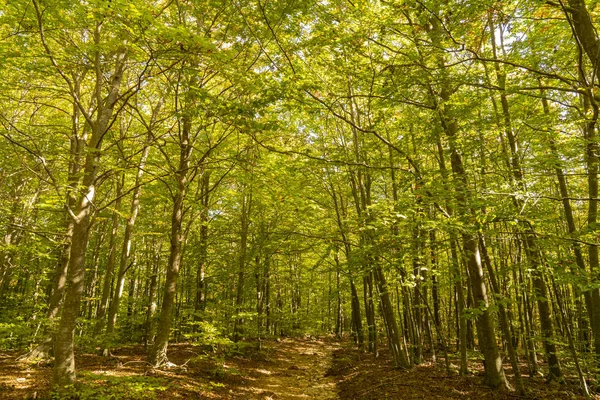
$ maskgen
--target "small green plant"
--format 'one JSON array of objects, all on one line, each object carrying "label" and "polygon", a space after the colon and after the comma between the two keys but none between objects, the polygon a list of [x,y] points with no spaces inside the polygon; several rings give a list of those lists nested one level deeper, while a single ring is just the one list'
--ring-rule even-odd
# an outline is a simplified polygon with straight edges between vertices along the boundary
[{"label": "small green plant", "polygon": [[167,380],[163,378],[136,375],[130,376],[114,376],[88,372],[82,372],[80,381],[76,387],[74,392],[79,400],[130,400],[157,399],[161,393],[165,392],[169,389],[169,384]]},{"label": "small green plant", "polygon": [[190,326],[196,326],[195,332],[184,335],[185,337],[194,341],[197,346],[208,348],[213,352],[215,352],[227,348],[234,343],[222,333],[222,329],[212,323],[205,321],[196,321],[190,324]]}]

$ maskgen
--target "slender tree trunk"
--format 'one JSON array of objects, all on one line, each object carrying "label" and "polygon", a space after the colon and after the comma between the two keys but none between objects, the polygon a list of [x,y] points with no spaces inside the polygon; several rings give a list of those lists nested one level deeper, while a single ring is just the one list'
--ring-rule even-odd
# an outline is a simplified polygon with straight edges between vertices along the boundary
[{"label": "slender tree trunk", "polygon": [[[156,311],[157,306],[156,297],[156,293],[158,285],[158,274],[160,255],[160,247],[158,251],[154,256],[153,259],[152,273],[150,277],[150,281],[148,293],[144,331],[144,347],[146,348],[150,343],[154,343],[153,334],[153,317]],[[155,246],[153,246],[154,250]]]},{"label": "slender tree trunk", "polygon": [[[103,287],[99,307],[95,330],[97,334],[101,332],[102,328],[105,323],[106,312],[108,305],[109,295],[110,295],[114,279],[114,269],[116,257],[116,239],[118,234],[119,216],[119,212],[113,212],[111,230],[109,242],[109,251],[106,269],[103,283]],[[120,209],[123,184],[123,176],[117,180],[116,189],[116,194],[115,209],[118,210]]]},{"label": "slender tree trunk", "polygon": [[5,303],[5,298],[9,291],[13,270],[13,264],[15,253],[11,248],[19,245],[22,237],[21,231],[15,228],[23,223],[22,218],[18,214],[25,214],[29,211],[26,208],[22,209],[21,205],[24,200],[19,193],[19,188],[26,185],[26,179],[21,179],[15,191],[12,195],[13,202],[11,208],[8,226],[3,238],[3,245],[6,246],[6,250],[0,250],[0,316]]},{"label": "slender tree trunk", "polygon": [[392,303],[390,298],[389,289],[385,276],[380,265],[376,264],[373,269],[373,274],[377,287],[381,304],[382,311],[390,348],[393,358],[394,366],[405,369],[410,368],[410,366],[403,341],[403,339],[398,327],[395,314]]},{"label": "slender tree trunk", "polygon": [[252,197],[252,193],[244,193],[242,200],[241,220],[240,243],[240,248],[238,256],[238,277],[235,303],[236,309],[236,317],[234,325],[234,341],[237,341],[241,339],[244,332],[244,319],[238,315],[243,311],[244,303],[244,297],[245,275],[247,250],[248,232],[250,221],[250,213]]},{"label": "slender tree trunk", "polygon": [[377,339],[375,321],[375,309],[373,299],[373,294],[372,273],[366,273],[363,277],[364,300],[365,306],[365,311],[367,323],[368,335],[368,345],[367,350],[371,353],[376,357],[378,356],[377,345]]},{"label": "slender tree trunk", "polygon": [[[336,295],[337,299],[336,310],[336,316],[335,333],[337,338],[341,338],[342,334],[342,322],[343,324],[342,315],[341,288],[340,287],[340,265],[339,258],[336,253],[334,257],[336,264]],[[353,319],[353,323],[355,322]]]},{"label": "slender tree trunk", "polygon": [[438,262],[437,247],[435,230],[430,230],[430,254],[432,274],[432,289],[433,309],[433,313],[434,323],[436,327],[441,327],[440,307],[439,290],[439,286],[437,278],[438,270]]},{"label": "slender tree trunk", "polygon": [[[501,329],[504,337],[513,373],[515,377],[516,387],[517,390],[522,396],[525,392],[519,369],[517,353],[513,346],[513,342],[509,324],[508,314],[503,302],[503,298],[498,301],[498,311]],[[483,236],[480,235],[479,239],[483,257],[483,261],[488,272],[493,289],[497,296],[503,296],[500,286],[496,278]]]},{"label": "slender tree trunk", "polygon": [[177,288],[177,283],[182,257],[182,247],[184,236],[182,225],[184,209],[184,201],[187,189],[189,160],[192,149],[190,142],[191,121],[189,116],[185,115],[182,119],[182,128],[180,136],[180,150],[178,171],[176,171],[177,187],[174,194],[171,221],[170,250],[168,265],[156,338],[149,357],[149,362],[157,368],[168,364],[167,350],[171,327],[173,310],[175,303]]},{"label": "slender tree trunk", "polygon": [[[505,376],[496,340],[494,321],[490,312],[486,285],[482,268],[477,236],[471,233],[463,232],[462,237],[462,242],[467,263],[467,267],[471,284],[474,306],[480,309],[476,322],[480,349],[484,356],[485,376],[485,383],[489,386],[496,388],[509,386]],[[451,144],[451,160],[452,170],[456,178],[456,197],[464,220],[466,218],[469,208],[466,198],[467,179],[463,164],[462,159],[454,144],[458,130],[457,123],[441,110],[441,120]],[[449,101],[450,95],[445,89],[442,97],[444,101]]]},{"label": "slender tree trunk", "polygon": [[105,234],[104,232],[106,223],[104,221],[101,226],[98,230],[99,234],[93,254],[92,258],[93,272],[92,276],[87,286],[86,297],[88,298],[87,303],[87,318],[91,320],[94,316],[94,305],[96,296],[96,292],[98,285],[98,273],[100,252],[104,241]]},{"label": "slender tree trunk", "polygon": [[459,375],[464,376],[468,374],[467,341],[467,320],[464,312],[465,300],[462,275],[461,270],[462,269],[457,249],[458,246],[456,238],[452,234],[450,243],[451,247],[451,252],[453,273],[457,295],[456,304],[457,302],[456,310],[459,320],[458,328],[459,330],[459,342],[460,364]]},{"label": "slender tree trunk", "polygon": [[414,329],[413,345],[414,353],[413,363],[418,364],[422,363],[423,351],[423,340],[422,336],[423,324],[423,320],[421,310],[421,299],[420,295],[421,289],[421,277],[420,240],[421,233],[418,226],[413,228],[412,237],[412,242],[413,274],[415,278],[414,282],[413,305],[412,309],[413,313]]},{"label": "slender tree trunk", "polygon": [[[548,291],[542,273],[543,262],[532,227],[528,226],[523,229],[525,236],[525,250],[533,272],[532,279],[536,294],[541,326],[542,339],[549,365],[549,372],[548,379],[562,379],[562,374],[556,351],[553,337],[554,333],[551,312],[547,298]],[[516,183],[517,188],[521,191],[525,191],[526,187],[521,164],[517,141],[513,131],[511,117],[507,95],[505,91],[501,91],[500,97],[502,110],[504,132],[508,140],[510,152],[509,156],[512,173],[512,182]],[[505,86],[506,78],[500,67],[499,63],[494,63],[494,66],[499,87],[503,90]],[[494,56],[496,58],[495,30],[491,13],[489,19],[490,28],[493,33],[491,37]],[[514,195],[512,199],[515,207],[515,212],[521,212],[524,208],[523,200]]]},{"label": "slender tree trunk", "polygon": [[268,257],[265,267],[264,285],[265,287],[265,329],[268,334],[274,334],[273,327],[272,315],[271,302],[271,261]]},{"label": "slender tree trunk", "polygon": [[[146,162],[149,152],[150,146],[151,134],[149,133],[147,137],[137,169],[137,172],[130,206],[129,215],[126,223],[118,271],[116,281],[116,286],[109,310],[106,331],[107,335],[113,334],[116,324],[119,309],[125,282],[125,275],[132,265],[130,261],[132,251],[132,237],[135,224],[140,208],[140,199],[142,188],[142,180]],[[108,347],[104,352],[108,355]],[[183,208],[183,199],[181,199],[181,205]],[[185,176],[183,179],[185,185]],[[179,176],[180,182],[182,178]]]},{"label": "slender tree trunk", "polygon": [[354,279],[350,276],[351,299],[352,316],[353,324],[355,329],[359,351],[363,352],[365,350],[364,345],[364,335],[362,323],[362,318],[360,308],[360,302],[355,283],[354,284]]},{"label": "slender tree trunk", "polygon": [[198,257],[198,267],[196,273],[196,293],[194,305],[194,321],[199,322],[201,319],[201,313],[204,311],[206,303],[206,286],[205,277],[208,254],[208,244],[209,202],[210,174],[208,171],[204,171],[200,184],[201,185],[200,194],[200,203],[202,207],[200,214],[200,231],[198,247],[199,254]]},{"label": "slender tree trunk", "polygon": [[[496,341],[495,326],[489,307],[486,284],[481,263],[477,235],[469,232],[469,228],[462,233],[462,242],[467,263],[467,268],[474,301],[474,306],[480,309],[477,319],[479,346],[484,356],[485,380],[486,385],[495,388],[509,387],[504,372],[501,359]],[[454,115],[451,97],[453,93],[453,88],[445,74],[442,78],[441,86],[439,91],[434,90],[432,86],[429,87],[430,97],[438,113],[441,126],[449,142],[451,167],[454,175],[454,196],[456,200],[458,213],[465,226],[473,229],[474,221],[469,217],[472,212],[468,199],[470,187],[461,155],[457,146],[459,130],[459,125]],[[440,20],[433,16],[429,20],[430,25],[429,36],[436,47],[442,48],[441,44],[444,32],[440,24]],[[443,72],[446,68],[444,54],[439,54],[438,59],[438,65]]]},{"label": "slender tree trunk", "polygon": [[[551,137],[549,145],[554,161],[554,169],[557,179],[565,217],[567,224],[567,232],[574,236],[577,232],[573,210],[570,201],[569,192],[565,175],[561,167],[561,163],[554,137]],[[573,241],[571,245],[578,270],[573,271],[579,279],[579,284],[586,284],[589,282],[582,250],[579,242]],[[592,292],[586,289],[583,294],[589,320],[592,321],[593,313]],[[540,91],[542,99],[543,110],[545,115],[550,115],[550,108],[542,87],[542,83],[540,78]],[[580,308],[580,291],[575,285],[576,300]],[[581,325],[584,325],[585,321],[582,317],[581,313],[578,313],[580,319]],[[582,326],[581,330],[585,335],[587,326]],[[587,347],[587,336],[581,339],[583,339]]]}]

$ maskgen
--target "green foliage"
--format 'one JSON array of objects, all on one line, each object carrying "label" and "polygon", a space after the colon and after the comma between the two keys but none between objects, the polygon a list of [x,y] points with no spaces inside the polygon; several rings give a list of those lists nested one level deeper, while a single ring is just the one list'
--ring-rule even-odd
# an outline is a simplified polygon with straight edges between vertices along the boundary
[{"label": "green foliage", "polygon": [[170,385],[168,379],[148,376],[114,376],[109,373],[104,374],[91,372],[85,372],[81,373],[81,377],[73,392],[78,399],[83,400],[127,400],[158,399],[162,398],[169,389]]},{"label": "green foliage", "polygon": [[[339,0],[282,2],[91,0],[87,3],[5,1],[0,16],[0,297],[0,349],[22,348],[52,331],[46,319],[53,286],[68,258],[71,223],[78,221],[76,199],[82,197],[85,159],[96,159],[92,223],[85,260],[74,260],[86,268],[75,331],[78,349],[153,341],[157,328],[174,319],[169,339],[186,340],[227,356],[244,357],[261,353],[231,339],[346,332],[357,328],[351,300],[359,305],[361,322],[366,310],[375,314],[374,329],[385,332],[399,322],[411,351],[423,346],[434,303],[441,332],[458,339],[461,318],[468,319],[470,336],[481,326],[471,323],[489,312],[492,329],[503,308],[512,316],[510,333],[542,342],[539,304],[550,303],[556,339],[546,341],[566,347],[568,335],[587,337],[590,323],[583,297],[600,286],[596,256],[599,241],[595,186],[598,137],[595,86],[598,64],[575,36],[581,24],[567,24],[569,10],[548,2],[470,2],[459,1],[349,2]],[[140,395],[165,391],[160,382],[87,375],[80,396]],[[121,301],[115,333],[103,337],[106,316],[99,313],[116,295]],[[91,143],[99,118],[114,105],[100,143]],[[384,324],[380,317],[386,295],[393,307]],[[121,259],[125,262],[123,289],[115,285]],[[587,1],[592,20],[598,19],[598,1]],[[212,374],[221,379],[231,372],[221,365]],[[126,224],[132,230],[131,243],[122,243]],[[169,315],[158,316],[168,300],[174,303]],[[123,74],[117,73],[118,55],[125,55]],[[564,327],[563,312],[574,332]]]},{"label": "green foliage", "polygon": [[190,322],[189,325],[195,331],[183,334],[186,338],[191,340],[201,346],[210,346],[215,351],[220,348],[229,346],[234,343],[222,332],[222,328],[217,327],[212,323],[204,321],[197,321],[195,322]]},{"label": "green foliage", "polygon": [[33,333],[32,327],[25,321],[21,318],[17,317],[11,323],[4,322],[0,322],[0,349],[4,350],[13,349],[21,349],[27,345],[29,339]]}]

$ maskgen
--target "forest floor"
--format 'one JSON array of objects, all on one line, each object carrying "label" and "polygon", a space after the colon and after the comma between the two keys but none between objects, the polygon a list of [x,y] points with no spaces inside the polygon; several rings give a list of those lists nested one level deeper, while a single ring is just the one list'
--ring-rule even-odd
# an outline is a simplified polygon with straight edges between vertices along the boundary
[{"label": "forest floor", "polygon": [[[522,397],[513,391],[495,391],[483,385],[484,370],[481,360],[474,354],[469,363],[469,375],[459,376],[459,359],[453,353],[449,357],[451,375],[447,374],[443,354],[438,354],[437,363],[431,362],[429,354],[426,361],[409,370],[399,370],[393,367],[391,357],[387,349],[382,349],[377,360],[370,354],[361,353],[349,343],[345,343],[333,353],[333,367],[328,371],[328,375],[335,377],[338,396],[339,400],[425,399],[430,400],[453,399],[469,400],[526,399],[552,400],[585,399],[576,379],[574,371],[562,367],[567,376],[566,383],[548,382],[541,376],[531,378],[527,376],[527,363],[521,363],[519,368],[527,394]],[[514,382],[509,362],[505,362],[504,368],[509,382]],[[542,371],[546,370],[546,364],[540,363],[539,367]],[[600,399],[600,395],[595,395],[593,399]]]},{"label": "forest floor", "polygon": [[[425,362],[408,371],[393,369],[387,351],[382,351],[378,359],[359,352],[349,343],[314,338],[286,339],[271,341],[241,343],[233,348],[221,349],[200,348],[189,344],[174,344],[169,347],[169,358],[179,367],[163,370],[152,369],[145,361],[146,353],[143,346],[130,346],[113,350],[113,357],[107,358],[92,354],[80,354],[77,359],[79,385],[77,390],[80,399],[208,399],[289,400],[312,399],[320,400],[389,399],[510,399],[520,398],[541,399],[584,399],[574,380],[564,385],[548,384],[540,377],[524,378],[528,391],[528,397],[521,397],[512,392],[497,393],[483,386],[480,363],[472,363],[470,374],[465,377],[458,377],[456,359],[451,359],[452,376],[446,376],[444,359],[438,359],[438,363]],[[52,369],[50,364],[28,364],[16,362],[16,353],[0,352],[0,399],[49,399],[49,383]],[[507,374],[511,367],[506,366]]]}]

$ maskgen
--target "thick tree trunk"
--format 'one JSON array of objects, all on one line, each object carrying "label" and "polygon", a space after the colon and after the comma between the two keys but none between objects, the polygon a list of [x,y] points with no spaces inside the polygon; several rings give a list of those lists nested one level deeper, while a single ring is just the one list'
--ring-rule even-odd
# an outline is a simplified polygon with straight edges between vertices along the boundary
[{"label": "thick tree trunk", "polygon": [[[64,217],[63,234],[62,243],[59,254],[52,281],[52,286],[47,313],[47,318],[50,324],[59,316],[64,293],[66,289],[68,268],[71,249],[71,243],[74,226],[73,218],[67,213]],[[76,191],[80,181],[80,175],[82,159],[85,153],[85,149],[87,137],[86,133],[88,128],[86,124],[83,130],[83,134],[79,136],[79,111],[77,105],[73,105],[72,118],[72,135],[70,139],[69,164],[67,180],[67,192],[65,202],[65,207],[71,210],[75,209],[77,204]],[[54,333],[54,327],[49,330],[44,332],[44,338],[30,353],[23,357],[23,361],[48,358],[53,347]],[[79,93],[79,80],[74,80],[74,89],[75,93]]]},{"label": "thick tree trunk", "polygon": [[90,154],[86,163],[84,184],[87,189],[87,194],[82,199],[76,211],[78,218],[74,226],[69,266],[68,283],[63,310],[56,337],[55,348],[55,363],[53,371],[53,386],[57,389],[73,384],[75,380],[74,337],[76,322],[79,312],[80,301],[84,286],[85,264],[85,255],[87,248],[90,224],[91,204],[93,200],[96,160],[96,154]]},{"label": "thick tree trunk", "polygon": [[586,7],[585,0],[568,0],[568,7],[563,8],[572,22],[572,27],[576,40],[583,50],[588,56],[593,66],[595,71],[594,75],[597,75],[597,73],[600,68],[600,41],[596,34],[596,29],[592,21],[592,19]]},{"label": "thick tree trunk", "polygon": [[[55,343],[55,362],[53,370],[52,383],[53,388],[58,391],[70,390],[71,386],[75,381],[74,336],[85,279],[85,259],[89,238],[92,207],[96,189],[96,174],[100,159],[102,139],[109,127],[115,105],[119,96],[119,90],[125,65],[126,54],[124,50],[116,55],[114,72],[111,78],[109,93],[102,102],[97,104],[97,118],[92,127],[92,135],[87,145],[82,184],[83,191],[78,198],[77,206],[73,213],[74,224],[69,263],[67,285],[61,319],[57,331]],[[100,66],[100,54],[96,52],[96,96],[102,100],[101,87],[105,77]],[[100,24],[97,24],[94,33],[94,41],[98,45],[100,41]],[[36,10],[41,26],[41,15],[36,5]]]},{"label": "thick tree trunk", "polygon": [[476,321],[479,346],[481,351],[484,356],[485,376],[485,383],[491,387],[495,387],[508,386],[504,372],[496,340],[495,328],[489,308],[489,304],[487,294],[477,237],[471,234],[463,234],[462,238],[465,251],[468,258],[467,266],[469,270],[474,301],[474,306],[479,308],[479,315]]}]

